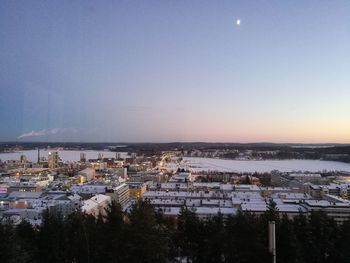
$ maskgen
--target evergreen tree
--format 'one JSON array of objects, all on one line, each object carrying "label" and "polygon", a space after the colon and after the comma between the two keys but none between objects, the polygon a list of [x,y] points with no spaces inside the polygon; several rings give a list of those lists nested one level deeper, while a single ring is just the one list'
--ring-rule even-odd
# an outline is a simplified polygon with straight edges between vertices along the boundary
[{"label": "evergreen tree", "polygon": [[338,231],[338,235],[336,241],[335,246],[337,249],[337,255],[333,257],[335,257],[334,263],[335,262],[344,263],[348,263],[350,258],[350,251],[349,247],[350,241],[350,222],[349,220],[342,223],[344,224],[339,225]]},{"label": "evergreen tree", "polygon": [[[229,215],[226,219],[225,221],[223,234],[221,239],[226,241],[223,244],[223,252],[225,261],[234,263],[235,262],[239,262],[239,259],[237,247],[237,238],[236,234],[237,220],[237,216]],[[240,213],[239,211],[239,216],[243,216],[241,211]]]},{"label": "evergreen tree", "polygon": [[176,238],[177,245],[180,250],[180,257],[186,258],[192,262],[200,262],[200,259],[203,257],[202,250],[204,246],[204,227],[203,222],[199,219],[194,211],[192,211],[185,207],[182,207],[177,221],[178,225],[177,240]]},{"label": "evergreen tree", "polygon": [[35,262],[35,256],[37,252],[36,242],[37,240],[37,232],[30,223],[25,220],[23,220],[20,224],[16,226],[15,231],[16,231],[17,239],[21,248],[21,254],[24,261],[29,263],[31,262]]},{"label": "evergreen tree", "polygon": [[126,225],[126,232],[127,238],[126,242],[127,258],[127,262],[166,262],[168,257],[168,249],[169,247],[167,243],[166,233],[162,227],[157,224],[157,216],[154,207],[147,201],[138,201],[137,203],[133,204],[129,216],[129,224]]},{"label": "evergreen tree", "polygon": [[322,211],[312,212],[310,216],[310,225],[311,233],[309,237],[310,241],[308,250],[314,257],[307,259],[311,262],[319,263],[328,262],[333,262],[332,253],[335,248],[335,236],[334,236],[337,226],[335,222],[331,219]]},{"label": "evergreen tree", "polygon": [[270,198],[267,203],[267,209],[263,216],[263,219],[267,222],[271,221],[275,221],[277,224],[280,218],[279,210],[278,210],[276,202],[271,198]]},{"label": "evergreen tree", "polygon": [[218,212],[218,215],[208,220],[205,225],[205,235],[206,233],[205,240],[205,248],[203,252],[205,256],[205,262],[210,262],[214,263],[219,262],[223,262],[223,252],[224,254],[223,247],[224,223],[224,219],[222,214]]},{"label": "evergreen tree", "polygon": [[50,212],[46,211],[43,216],[42,224],[39,229],[40,230],[38,235],[37,244],[38,248],[37,253],[37,262],[41,262],[45,263],[48,262],[53,263],[57,263],[64,262],[64,252],[66,248],[66,244],[65,239],[66,235],[63,220],[61,216]]},{"label": "evergreen tree", "polygon": [[272,220],[276,221],[277,261],[289,263],[324,263],[337,262],[342,263],[349,262],[350,254],[348,247],[350,240],[350,221],[337,223],[322,212],[312,212],[309,217],[301,213],[291,221],[285,214],[280,218],[276,205],[271,199],[268,204],[268,210],[260,217],[239,211],[237,215],[229,216],[225,219],[220,213],[215,217],[204,220],[199,219],[194,210],[182,208],[177,219],[164,217],[163,213],[157,212],[149,202],[140,201],[134,204],[128,213],[124,213],[118,204],[112,203],[104,214],[100,214],[98,218],[78,212],[72,214],[64,220],[60,215],[45,212],[42,225],[38,228],[32,227],[26,220],[16,226],[9,224],[0,224],[0,262],[40,262],[77,262],[97,263],[102,262],[173,262],[187,259],[188,262],[237,262],[242,263],[265,262],[271,262],[271,256],[268,251],[268,238],[267,223]]},{"label": "evergreen tree", "polygon": [[310,237],[312,233],[311,232],[309,221],[307,217],[303,214],[299,212],[299,215],[293,218],[293,226],[294,232],[296,239],[296,262],[307,262],[312,259],[313,255],[310,254],[309,248],[311,244],[311,239]]},{"label": "evergreen tree", "polygon": [[23,257],[23,255],[21,249],[19,240],[16,235],[16,233],[14,227],[11,223],[7,223],[3,224],[0,223],[0,262],[3,263],[9,263],[26,262],[26,257]]},{"label": "evergreen tree", "polygon": [[286,214],[284,214],[279,222],[280,223],[276,225],[276,247],[278,252],[277,255],[277,262],[282,262],[289,263],[296,262],[297,257],[296,253],[297,249],[296,250],[297,245],[297,241],[295,233],[293,226],[293,221],[289,220]]},{"label": "evergreen tree", "polygon": [[88,231],[87,225],[86,220],[87,222],[87,216],[79,212],[77,212],[70,215],[67,220],[65,227],[66,228],[65,233],[67,232],[66,241],[68,245],[65,252],[65,256],[68,262],[91,262],[90,251],[90,245],[91,247]]},{"label": "evergreen tree", "polygon": [[103,234],[102,239],[104,240],[108,240],[109,244],[109,249],[105,251],[105,262],[124,262],[127,257],[126,253],[126,247],[125,245],[127,241],[125,234],[124,216],[121,205],[113,201],[106,211],[104,226],[102,230]]}]

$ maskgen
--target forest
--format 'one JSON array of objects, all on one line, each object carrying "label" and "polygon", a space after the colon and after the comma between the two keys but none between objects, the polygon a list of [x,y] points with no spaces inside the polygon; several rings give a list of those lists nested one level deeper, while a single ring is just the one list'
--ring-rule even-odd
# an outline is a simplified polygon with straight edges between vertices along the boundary
[{"label": "forest", "polygon": [[165,216],[146,201],[140,201],[134,204],[129,211],[123,212],[118,204],[112,203],[104,214],[97,218],[78,212],[71,214],[68,218],[63,218],[59,215],[46,212],[40,227],[34,227],[25,220],[15,226],[10,223],[0,224],[0,262],[38,262],[42,263],[75,262],[91,263],[96,262],[241,262],[272,262],[272,257],[268,250],[268,222],[274,220],[276,225],[277,262],[291,263],[298,262],[318,263],[325,262],[350,262],[350,221],[339,224],[322,212],[316,212],[306,216],[301,214],[292,219],[279,213],[274,202],[270,200],[267,211],[261,216],[239,212],[235,215],[225,217],[221,214],[205,220],[199,218],[191,209],[183,208],[177,219]]}]

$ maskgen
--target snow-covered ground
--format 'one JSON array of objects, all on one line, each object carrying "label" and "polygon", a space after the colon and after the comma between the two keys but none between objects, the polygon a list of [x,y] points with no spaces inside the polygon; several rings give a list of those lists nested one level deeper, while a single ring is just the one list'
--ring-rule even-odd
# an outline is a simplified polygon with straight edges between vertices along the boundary
[{"label": "snow-covered ground", "polygon": [[[228,160],[208,158],[185,157],[180,167],[189,169],[193,172],[204,171],[212,171],[235,172],[269,172],[273,170],[278,170],[282,172],[289,172],[296,171],[311,172],[334,171],[343,171],[350,172],[350,164],[346,163],[330,161],[310,160],[249,160],[245,161],[239,160]],[[173,166],[173,164],[169,166]]]},{"label": "snow-covered ground", "polygon": [[[80,154],[85,152],[87,160],[88,159],[94,159],[98,158],[98,153],[102,153],[104,158],[115,158],[116,156],[116,152],[104,151],[90,151],[86,150],[78,151],[62,150],[58,150],[59,156],[62,160],[63,161],[79,161],[80,159]],[[24,154],[27,158],[29,161],[36,162],[37,160],[38,151],[36,150],[27,150],[23,151],[10,153],[0,153],[0,160],[4,161],[9,160],[20,160],[20,156]],[[40,156],[43,157],[47,158],[50,151],[48,150],[40,150]],[[124,159],[127,155],[127,153],[125,152],[120,152],[120,157]],[[55,149],[50,150],[55,152]]]}]

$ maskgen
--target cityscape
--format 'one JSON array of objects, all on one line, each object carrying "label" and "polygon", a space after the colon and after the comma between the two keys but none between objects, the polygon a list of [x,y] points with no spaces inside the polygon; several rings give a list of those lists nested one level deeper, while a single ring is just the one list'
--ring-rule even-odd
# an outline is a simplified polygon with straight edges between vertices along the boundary
[{"label": "cityscape", "polygon": [[[77,143],[59,147],[55,144],[39,144],[29,143],[22,145],[14,143],[5,143],[1,145],[0,161],[0,214],[2,223],[20,226],[25,223],[29,223],[33,229],[40,229],[47,220],[47,213],[58,216],[63,220],[68,220],[78,213],[97,220],[105,217],[116,216],[111,214],[111,205],[118,205],[120,215],[131,217],[134,210],[145,204],[150,205],[155,213],[160,214],[167,222],[175,222],[191,216],[204,222],[214,222],[219,219],[224,221],[242,214],[253,215],[257,218],[263,218],[273,211],[284,220],[296,221],[321,214],[336,225],[347,224],[350,216],[350,162],[343,159],[350,157],[350,145],[319,145],[233,144],[188,143],[162,144],[81,144]],[[191,255],[174,248],[173,255],[160,259],[150,257],[155,261],[196,261],[206,261],[213,256],[200,252],[205,258]],[[79,260],[83,262],[89,260],[84,252]],[[127,256],[121,261],[132,261],[137,259]],[[259,257],[264,257],[268,261],[269,256],[260,251]],[[304,157],[305,153],[322,158]],[[83,243],[82,249],[87,249]]]},{"label": "cityscape", "polygon": [[5,1],[0,4],[0,68],[0,263],[37,263],[149,262],[169,263],[222,262],[247,263],[259,262],[308,263],[350,262],[350,48],[350,2],[341,0],[329,2],[245,1]]}]

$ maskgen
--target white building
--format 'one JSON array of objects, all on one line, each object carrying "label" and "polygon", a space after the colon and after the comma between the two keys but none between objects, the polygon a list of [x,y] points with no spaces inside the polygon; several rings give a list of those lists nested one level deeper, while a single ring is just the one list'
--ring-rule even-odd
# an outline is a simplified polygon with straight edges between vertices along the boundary
[{"label": "white building", "polygon": [[96,175],[95,169],[91,168],[87,168],[83,170],[78,173],[79,179],[79,183],[83,183],[95,179],[95,175]]},{"label": "white building", "polygon": [[182,183],[191,182],[195,179],[191,176],[193,175],[189,172],[181,172],[179,173],[178,173],[174,175],[170,178],[169,182]]},{"label": "white building", "polygon": [[111,197],[106,195],[100,194],[98,194],[87,200],[83,201],[82,208],[81,206],[81,211],[87,214],[97,217],[100,213],[105,214],[106,210],[111,202]]},{"label": "white building", "polygon": [[79,210],[81,205],[81,200],[80,196],[76,195],[70,195],[64,192],[48,192],[44,194],[41,192],[13,192],[8,196],[9,204],[9,209],[3,212],[3,218],[9,218],[15,216],[17,216],[23,220],[23,219],[27,220],[33,224],[40,225],[43,215],[44,211],[61,215],[63,218],[67,216],[75,211]]},{"label": "white building", "polygon": [[113,200],[120,204],[123,209],[127,208],[129,204],[130,199],[129,190],[129,186],[125,183],[123,183],[113,188],[113,194],[109,193],[106,194],[110,196],[111,196]]}]

